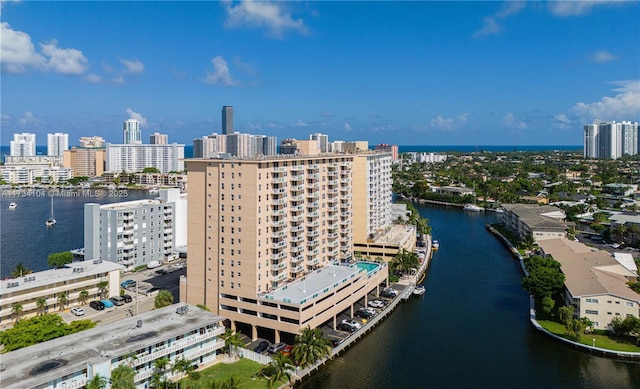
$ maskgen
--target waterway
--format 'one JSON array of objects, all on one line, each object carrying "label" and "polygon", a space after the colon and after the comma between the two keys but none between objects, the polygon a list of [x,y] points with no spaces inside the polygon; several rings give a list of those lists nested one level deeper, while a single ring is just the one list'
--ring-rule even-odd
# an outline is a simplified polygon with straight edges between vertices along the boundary
[{"label": "waterway", "polygon": [[528,321],[528,297],[521,287],[522,272],[507,250],[485,229],[485,223],[495,221],[496,214],[470,213],[454,208],[417,205],[421,215],[429,219],[434,238],[440,241],[440,250],[436,252],[425,281],[428,293],[399,306],[384,322],[346,352],[326,365],[296,389],[338,388],[640,388],[640,363],[623,362],[582,353],[552,340],[533,330]]},{"label": "waterway", "polygon": [[[4,278],[10,275],[20,261],[34,271],[48,270],[47,259],[49,254],[84,247],[84,204],[90,202],[102,204],[141,199],[150,197],[147,191],[130,190],[78,191],[61,191],[45,189],[24,189],[15,191],[0,189],[0,276]],[[51,195],[53,199],[54,214],[57,221],[55,226],[48,228],[44,224],[50,215],[51,203]],[[7,208],[12,201],[19,205],[14,209]]]}]

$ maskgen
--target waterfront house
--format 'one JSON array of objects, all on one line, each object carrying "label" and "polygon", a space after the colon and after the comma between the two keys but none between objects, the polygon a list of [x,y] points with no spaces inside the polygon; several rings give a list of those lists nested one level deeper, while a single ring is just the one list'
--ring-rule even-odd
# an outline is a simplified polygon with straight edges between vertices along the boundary
[{"label": "waterfront house", "polygon": [[541,206],[529,204],[501,204],[505,211],[501,216],[501,219],[507,229],[513,233],[520,239],[523,239],[530,234],[537,242],[547,239],[553,239],[566,237],[566,231],[574,226],[574,223],[566,221],[566,215],[563,210],[557,207],[546,205]]}]

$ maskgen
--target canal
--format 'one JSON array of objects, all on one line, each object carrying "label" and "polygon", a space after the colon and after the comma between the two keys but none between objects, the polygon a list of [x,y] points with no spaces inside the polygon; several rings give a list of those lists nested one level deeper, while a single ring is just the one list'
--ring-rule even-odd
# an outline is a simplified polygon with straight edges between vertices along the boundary
[{"label": "canal", "polygon": [[296,388],[473,388],[640,388],[640,363],[618,361],[588,355],[551,340],[532,329],[528,321],[528,297],[520,285],[522,274],[518,264],[495,238],[485,230],[484,224],[495,220],[496,215],[470,213],[454,208],[417,205],[420,212],[433,228],[433,237],[440,241],[440,250],[436,252],[425,281],[428,293],[399,306],[395,312],[372,332],[342,355],[330,362]]}]

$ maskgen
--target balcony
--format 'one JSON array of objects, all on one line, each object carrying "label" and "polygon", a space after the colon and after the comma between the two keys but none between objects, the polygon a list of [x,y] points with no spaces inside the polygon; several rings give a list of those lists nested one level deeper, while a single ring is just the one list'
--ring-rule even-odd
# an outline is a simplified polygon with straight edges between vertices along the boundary
[{"label": "balcony", "polygon": [[298,226],[293,226],[289,228],[290,232],[295,233],[302,232],[304,229],[305,228],[301,225],[296,225]]},{"label": "balcony", "polygon": [[287,233],[286,229],[282,229],[273,233],[272,232],[272,237],[277,238],[282,238],[286,236],[287,234]]},{"label": "balcony", "polygon": [[334,239],[338,238],[338,233],[329,233],[327,237],[330,239]]},{"label": "balcony", "polygon": [[286,279],[287,277],[287,272],[282,272],[279,274],[275,275],[271,277],[271,281],[274,282],[278,282]]},{"label": "balcony", "polygon": [[307,177],[308,179],[315,180],[319,179],[319,174],[317,173],[313,173],[315,174],[308,174]]},{"label": "balcony", "polygon": [[286,258],[287,256],[287,255],[286,251],[282,251],[277,253],[272,253],[270,257],[271,257],[272,260],[281,260]]},{"label": "balcony", "polygon": [[291,236],[290,241],[291,243],[295,243],[300,242],[304,240],[304,236],[302,235]]},{"label": "balcony", "polygon": [[275,173],[282,173],[287,171],[287,168],[285,167],[273,167],[273,170],[271,170]]},{"label": "balcony", "polygon": [[286,192],[286,188],[273,188],[272,190],[272,194],[276,195],[285,194]]},{"label": "balcony", "polygon": [[290,196],[289,199],[292,201],[300,202],[304,200],[304,196],[303,194],[299,194],[299,195]]},{"label": "balcony", "polygon": [[316,191],[317,192],[307,193],[307,198],[316,199],[320,198],[319,197],[319,193]]},{"label": "balcony", "polygon": [[310,230],[306,232],[307,237],[315,237],[319,236],[319,231],[317,230]]},{"label": "balcony", "polygon": [[308,265],[313,266],[319,264],[319,258],[316,258],[314,259],[310,261],[309,261]]},{"label": "balcony", "polygon": [[298,165],[290,167],[290,170],[294,172],[300,172],[304,171],[304,166],[302,165]]},{"label": "balcony", "polygon": [[310,251],[307,253],[308,260],[310,258],[308,257],[313,257],[318,255],[319,253],[319,249],[315,249]]},{"label": "balcony", "polygon": [[304,216],[302,215],[298,215],[294,216],[291,216],[290,219],[291,222],[300,222],[304,220]]},{"label": "balcony", "polygon": [[275,197],[271,202],[272,205],[283,205],[287,203],[287,200],[283,198],[279,198],[275,199]]},{"label": "balcony", "polygon": [[298,273],[303,271],[304,269],[304,265],[300,265],[290,269],[291,273]]},{"label": "balcony", "polygon": [[302,205],[294,205],[289,207],[290,211],[295,212],[300,212],[304,210],[304,206]]},{"label": "balcony", "polygon": [[278,184],[287,183],[288,179],[287,177],[279,177],[275,178],[276,177],[272,178],[272,182],[275,184]]},{"label": "balcony", "polygon": [[282,240],[278,242],[274,242],[271,244],[271,248],[274,249],[278,249],[282,248],[286,246],[286,241],[284,240]]},{"label": "balcony", "polygon": [[272,210],[272,216],[282,216],[286,215],[287,211],[288,210],[284,207],[283,207],[276,209]]},{"label": "balcony", "polygon": [[306,215],[311,218],[315,218],[319,217],[319,212],[317,211],[313,211],[315,212],[310,212]]},{"label": "balcony", "polygon": [[313,247],[318,245],[319,244],[319,240],[317,239],[313,239],[315,240],[311,240],[307,242],[307,244],[309,247]]},{"label": "balcony", "polygon": [[285,262],[280,262],[282,263],[272,264],[271,263],[271,267],[270,267],[272,271],[278,271],[287,267],[287,263]]},{"label": "balcony", "polygon": [[271,227],[277,228],[282,227],[286,225],[286,221],[284,220],[279,220],[275,221],[272,221],[271,225],[273,226]]},{"label": "balcony", "polygon": [[302,191],[304,189],[304,185],[295,185],[289,188],[291,189],[289,190],[294,191]]},{"label": "balcony", "polygon": [[314,228],[319,226],[319,221],[317,220],[313,221],[311,221],[307,223],[307,226],[310,227]]},{"label": "balcony", "polygon": [[304,257],[301,255],[296,255],[298,256],[291,257],[290,260],[291,263],[294,264],[298,263],[304,260]]},{"label": "balcony", "polygon": [[312,209],[317,209],[319,207],[319,203],[317,202],[309,202],[311,203],[307,203],[307,207],[311,208]]},{"label": "balcony", "polygon": [[295,254],[303,251],[304,250],[304,246],[300,245],[301,246],[294,246],[289,249],[289,250],[291,254]]}]

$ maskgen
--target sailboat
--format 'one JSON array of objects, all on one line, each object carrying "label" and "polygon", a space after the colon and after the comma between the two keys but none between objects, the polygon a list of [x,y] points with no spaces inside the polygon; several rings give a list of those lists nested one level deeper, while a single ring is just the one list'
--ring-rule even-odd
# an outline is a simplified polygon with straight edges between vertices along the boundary
[{"label": "sailboat", "polygon": [[54,216],[53,203],[53,195],[51,198],[51,206],[50,215],[49,219],[45,220],[47,221],[45,222],[47,227],[51,227],[57,223]]},{"label": "sailboat", "polygon": [[463,209],[466,211],[473,212],[480,212],[484,211],[484,208],[477,206],[476,202],[476,198],[475,185],[473,186],[474,190],[473,192],[474,196],[474,200],[473,204],[469,203],[469,204],[464,205]]}]

